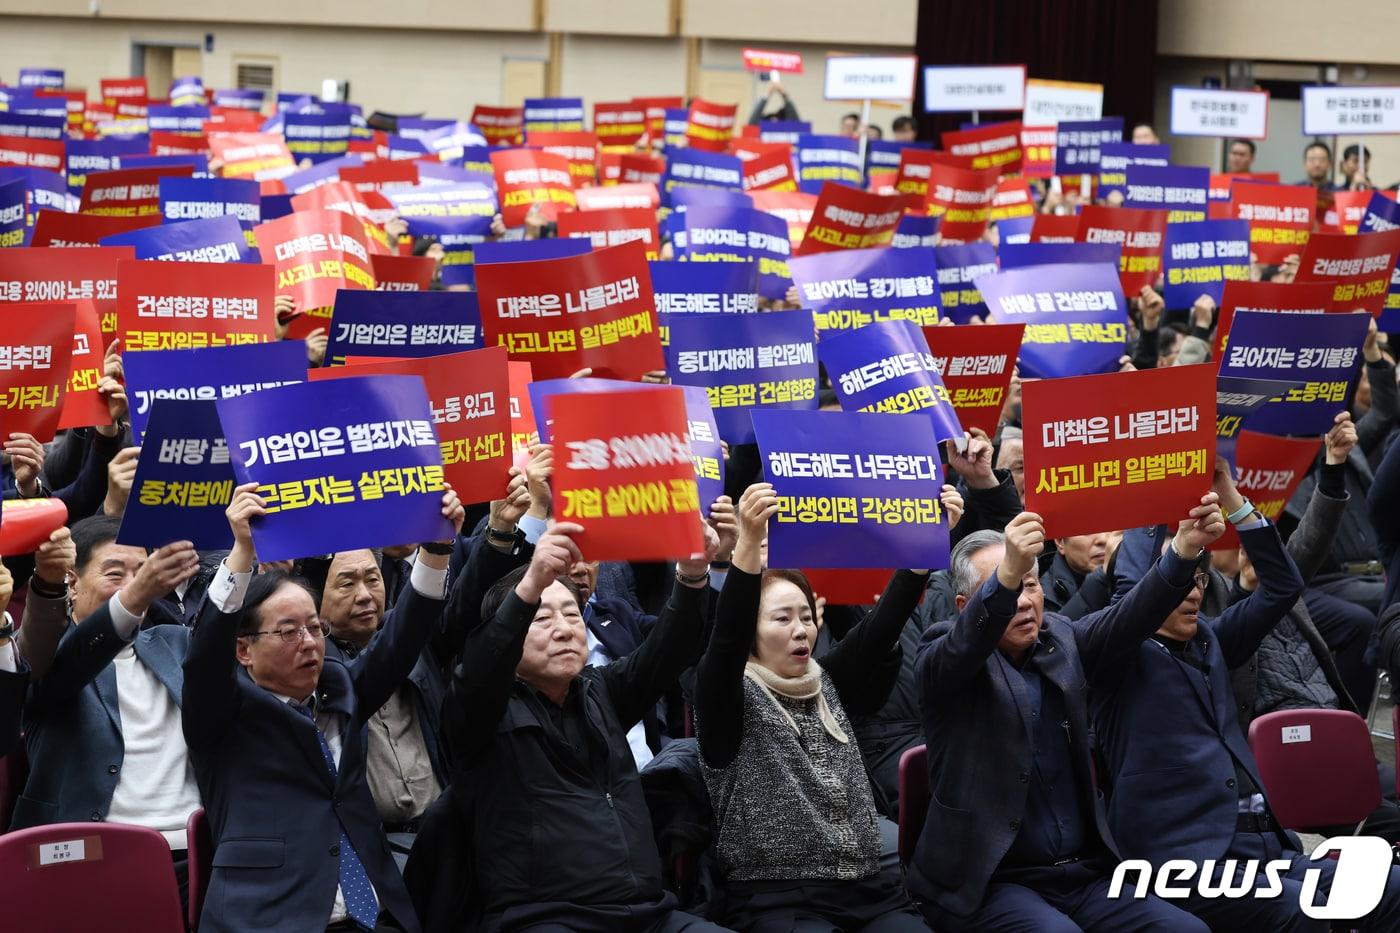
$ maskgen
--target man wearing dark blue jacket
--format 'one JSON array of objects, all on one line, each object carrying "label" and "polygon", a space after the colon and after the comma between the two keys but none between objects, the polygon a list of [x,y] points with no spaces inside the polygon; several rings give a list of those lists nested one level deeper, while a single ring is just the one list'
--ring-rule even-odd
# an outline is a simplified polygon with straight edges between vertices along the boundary
[{"label": "man wearing dark blue jacket", "polygon": [[2,608],[9,603],[13,590],[13,581],[10,571],[0,562],[0,757],[6,755],[19,741],[21,729],[21,713],[29,678],[29,668],[13,649],[13,625],[9,614]]}]

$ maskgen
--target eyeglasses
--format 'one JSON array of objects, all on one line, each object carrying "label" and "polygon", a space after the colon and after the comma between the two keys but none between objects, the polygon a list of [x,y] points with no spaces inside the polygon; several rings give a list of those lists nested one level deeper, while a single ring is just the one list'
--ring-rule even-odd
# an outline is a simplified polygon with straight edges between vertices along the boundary
[{"label": "eyeglasses", "polygon": [[1194,574],[1195,586],[1200,589],[1203,593],[1209,589],[1210,577],[1208,573],[1204,571],[1199,571]]},{"label": "eyeglasses", "polygon": [[243,637],[254,638],[264,635],[276,635],[286,644],[296,644],[300,642],[305,634],[309,634],[315,639],[325,638],[330,632],[329,626],[323,622],[318,622],[294,627],[283,627],[271,630],[246,633]]}]

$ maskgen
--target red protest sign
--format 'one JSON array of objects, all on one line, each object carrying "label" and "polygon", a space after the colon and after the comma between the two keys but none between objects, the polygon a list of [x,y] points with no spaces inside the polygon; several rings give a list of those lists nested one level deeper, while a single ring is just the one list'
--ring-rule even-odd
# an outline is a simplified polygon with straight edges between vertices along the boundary
[{"label": "red protest sign", "polygon": [[569,212],[561,215],[558,222],[558,236],[563,237],[588,238],[595,250],[638,240],[645,246],[647,260],[657,259],[659,243],[655,210],[650,208],[627,208],[623,209],[581,211]]},{"label": "red protest sign", "polygon": [[[1318,437],[1294,438],[1268,435],[1243,429],[1236,438],[1235,459],[1238,468],[1237,489],[1268,519],[1276,522],[1303,479],[1308,473],[1322,443]],[[1210,546],[1209,550],[1227,550],[1241,546],[1238,534],[1228,522],[1225,534]]]},{"label": "red protest sign", "polygon": [[74,344],[75,306],[71,303],[46,302],[0,308],[0,419],[5,434],[16,432],[29,434],[43,444],[54,439],[69,381],[71,354]]},{"label": "red protest sign", "polygon": [[270,133],[248,132],[210,133],[209,142],[212,157],[224,163],[219,173],[222,177],[261,180],[292,172],[296,164],[282,136]]},{"label": "red protest sign", "polygon": [[1316,197],[1312,186],[1278,185],[1237,181],[1232,184],[1227,218],[1250,221],[1251,250],[1262,264],[1279,264],[1291,254],[1301,253],[1310,236],[1314,221]]},{"label": "red protest sign", "polygon": [[562,393],[551,398],[552,440],[556,455],[554,475],[555,513],[557,521],[578,523],[585,529],[575,539],[586,560],[662,560],[688,557],[704,550],[698,491],[686,433],[688,425],[683,392],[675,387],[651,390],[598,393]]},{"label": "red protest sign", "polygon": [[599,143],[604,147],[625,147],[629,149],[647,132],[646,108],[634,101],[620,102],[600,102],[593,105],[593,129]]},{"label": "red protest sign", "polygon": [[679,96],[634,97],[631,102],[645,108],[647,116],[648,132],[653,148],[659,143],[662,133],[665,113],[666,109],[678,109],[684,106],[684,98]]},{"label": "red protest sign", "polygon": [[180,133],[169,131],[150,131],[149,142],[152,155],[177,155],[204,154],[209,151],[207,139],[203,133],[197,134]]},{"label": "red protest sign", "polygon": [[1020,120],[980,125],[966,130],[945,132],[941,134],[942,147],[952,155],[971,158],[974,171],[995,168],[1002,175],[1020,172],[1023,159]]},{"label": "red protest sign", "polygon": [[866,190],[876,193],[887,195],[897,193],[896,184],[898,173],[894,170],[872,170],[867,172],[867,183]]},{"label": "red protest sign", "polygon": [[621,174],[621,159],[624,152],[632,151],[625,147],[610,148],[604,144],[599,154],[599,186],[616,186],[620,180]]},{"label": "red protest sign", "polygon": [[[1321,225],[1329,232],[1339,232],[1347,234],[1356,234],[1372,196],[1373,189],[1337,191],[1333,193],[1335,209],[1328,212]],[[1395,192],[1381,191],[1382,196],[1395,200]]]},{"label": "red protest sign", "polygon": [[619,183],[624,184],[648,184],[658,187],[666,169],[666,159],[662,156],[655,156],[642,153],[627,153],[620,156],[619,163]]},{"label": "red protest sign", "polygon": [[1031,381],[1022,384],[1026,509],[1043,516],[1046,537],[1060,537],[1180,521],[1210,488],[1215,464],[1215,366],[1201,365]]},{"label": "red protest sign", "polygon": [[1053,126],[1032,126],[1022,125],[1020,133],[1022,152],[1022,174],[1029,178],[1049,178],[1054,175],[1057,128]]},{"label": "red protest sign", "polygon": [[67,507],[63,500],[55,498],[9,499],[4,507],[4,522],[0,526],[0,557],[7,557],[30,554],[51,537],[52,533],[65,524],[68,518]]},{"label": "red protest sign", "polygon": [[977,171],[972,171],[945,165],[934,165],[931,170],[925,206],[928,215],[943,217],[939,230],[944,241],[972,241],[981,237],[989,220],[992,200],[998,187],[998,171],[994,168]]},{"label": "red protest sign", "polygon": [[561,378],[588,367],[595,377],[631,380],[664,367],[648,267],[641,243],[627,243],[577,256],[542,261],[494,263],[476,267],[481,318],[488,343],[506,346],[513,359],[530,361],[535,379]]},{"label": "red protest sign", "polygon": [[772,144],[773,148],[769,151],[745,160],[742,164],[743,174],[743,190],[748,191],[766,190],[791,192],[798,190],[797,178],[794,174],[791,158],[791,147],[787,144]]},{"label": "red protest sign", "polygon": [[192,177],[193,165],[125,169],[90,173],[83,189],[80,212],[99,215],[133,217],[160,214],[159,180],[163,177]]},{"label": "red protest sign", "polygon": [[344,181],[334,181],[294,196],[290,201],[294,212],[324,209],[339,211],[357,218],[361,222],[363,235],[371,253],[386,254],[394,251],[387,233],[376,221],[375,212],[368,203],[369,199],[380,197],[376,192],[359,193],[351,183]]},{"label": "red protest sign", "polygon": [[933,358],[959,419],[965,429],[980,428],[990,436],[995,434],[1023,337],[1024,324],[990,324],[979,326],[931,326],[922,328]]},{"label": "red protest sign", "polygon": [[161,224],[164,218],[158,213],[135,217],[110,216],[90,214],[72,214],[50,210],[38,212],[30,242],[31,247],[97,247],[102,238]]},{"label": "red protest sign", "polygon": [[1216,327],[1216,338],[1211,357],[1219,364],[1223,357],[1234,314],[1238,311],[1266,311],[1280,313],[1327,313],[1335,310],[1333,303],[1333,286],[1328,282],[1303,282],[1283,283],[1240,281],[1225,281]]},{"label": "red protest sign", "polygon": [[817,204],[817,195],[798,191],[776,191],[769,189],[754,190],[751,195],[756,209],[782,218],[787,225],[790,244],[795,251],[799,248],[804,238]]},{"label": "red protest sign", "polygon": [[560,212],[576,207],[570,163],[561,155],[533,150],[518,149],[490,153],[498,191],[503,222],[508,227],[520,227],[532,208],[537,207],[546,220],[557,220]]},{"label": "red protest sign", "polygon": [[523,123],[523,107],[495,107],[477,104],[469,121],[480,129],[488,144],[496,146],[517,145],[521,142]]},{"label": "red protest sign", "polygon": [[736,121],[737,105],[716,103],[697,98],[690,105],[686,134],[687,144],[691,148],[713,152],[726,152]]},{"label": "red protest sign", "polygon": [[206,135],[212,132],[257,132],[264,121],[260,111],[233,107],[211,106],[211,117],[203,124]]},{"label": "red protest sign", "polygon": [[0,135],[0,166],[10,165],[41,168],[60,173],[65,170],[65,144],[63,140],[56,140]]},{"label": "red protest sign", "polygon": [[834,250],[888,246],[909,199],[902,195],[879,195],[832,182],[825,182],[821,190],[800,247],[795,250],[798,256]]},{"label": "red protest sign", "polygon": [[629,183],[583,189],[576,193],[578,212],[638,208],[644,208],[655,211],[659,204],[659,193],[656,185],[645,183]]},{"label": "red protest sign", "polygon": [[70,302],[86,299],[95,301],[104,334],[114,334],[116,329],[117,264],[123,260],[134,260],[135,252],[133,247],[52,248],[0,250],[0,301],[13,302],[57,301]]},{"label": "red protest sign", "polygon": [[804,73],[801,53],[749,48],[742,48],[741,55],[745,69],[752,72],[774,71],[799,74]]},{"label": "red protest sign", "polygon": [[60,430],[112,424],[106,400],[96,391],[104,372],[105,342],[95,304],[90,300],[80,300],[73,303],[75,311],[75,326],[72,351],[70,355],[70,379],[58,426]]},{"label": "red protest sign", "polygon": [[929,189],[929,181],[935,162],[931,151],[907,147],[900,152],[900,159],[896,174],[895,188],[897,192],[913,196],[921,205],[925,202]]},{"label": "red protest sign", "polygon": [[1076,238],[1077,242],[1118,244],[1120,248],[1120,283],[1125,295],[1136,296],[1144,286],[1151,286],[1161,273],[1162,247],[1167,225],[1168,211],[1155,209],[1115,208],[1091,204],[1081,211]]},{"label": "red protest sign", "polygon": [[877,603],[892,576],[890,569],[804,568],[802,571],[817,598],[825,598],[828,605],[841,605],[862,606]]},{"label": "red protest sign", "polygon": [[359,166],[345,166],[337,170],[341,181],[350,184],[358,193],[377,192],[413,187],[419,183],[419,168],[416,162],[409,160],[378,160]]},{"label": "red protest sign", "polygon": [[153,262],[131,260],[118,263],[117,334],[124,352],[147,350],[202,348],[273,341],[275,334],[275,271],[271,265],[235,263]]},{"label": "red protest sign", "polygon": [[1209,180],[1208,197],[1210,201],[1229,202],[1231,194],[1231,186],[1235,180],[1264,182],[1277,184],[1279,180],[1279,172],[1269,172],[1230,173],[1212,173]]},{"label": "red protest sign", "polygon": [[597,161],[599,149],[599,139],[594,133],[583,131],[532,131],[527,134],[527,145],[562,156],[567,160],[574,189],[597,184]]},{"label": "red protest sign", "polygon": [[1303,250],[1296,278],[1297,282],[1324,281],[1334,283],[1333,304],[1340,311],[1364,310],[1377,318],[1384,309],[1391,278],[1400,249],[1400,229],[1353,235],[1337,233],[1320,233],[1312,235]]},{"label": "red protest sign", "polygon": [[1035,216],[1035,205],[1028,182],[1023,178],[1001,178],[998,182],[996,191],[994,195],[989,219],[993,223],[1009,219]]},{"label": "red protest sign", "polygon": [[1080,223],[1080,216],[1072,214],[1058,215],[1041,213],[1034,216],[1029,242],[1066,243],[1075,242]]},{"label": "red protest sign", "polygon": [[292,320],[287,335],[291,339],[302,339],[314,329],[327,326],[338,289],[373,289],[375,285],[368,245],[361,221],[341,211],[319,209],[296,212],[255,227],[254,232],[264,262],[273,261],[276,271],[276,294],[292,296],[301,315]]},{"label": "red protest sign", "polygon": [[103,102],[109,106],[113,106],[122,101],[139,101],[144,104],[148,97],[148,91],[146,77],[142,76],[130,78],[109,78],[100,80],[100,92]]},{"label": "red protest sign", "polygon": [[371,257],[371,266],[376,283],[375,290],[392,291],[426,291],[430,288],[436,268],[436,261],[428,256],[401,256],[382,254],[376,254]]},{"label": "red protest sign", "polygon": [[511,360],[507,363],[509,388],[509,405],[512,455],[517,466],[523,458],[528,460],[529,448],[540,441],[528,387],[533,380],[531,363]]},{"label": "red protest sign", "polygon": [[506,485],[511,464],[509,394],[506,353],[501,347],[411,359],[359,361],[354,365],[312,369],[308,372],[311,381],[369,375],[420,375],[427,392],[443,460],[444,476],[463,503],[487,502],[500,497]]}]

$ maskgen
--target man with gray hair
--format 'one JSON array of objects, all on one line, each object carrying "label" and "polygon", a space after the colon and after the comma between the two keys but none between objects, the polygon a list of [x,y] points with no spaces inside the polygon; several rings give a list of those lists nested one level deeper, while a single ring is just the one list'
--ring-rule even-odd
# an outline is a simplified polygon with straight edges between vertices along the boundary
[{"label": "man with gray hair", "polygon": [[1190,590],[1205,547],[1225,530],[1216,493],[1211,492],[1181,521],[1174,541],[1156,565],[1120,603],[1073,621],[1045,611],[1035,564],[1046,539],[1041,516],[1023,511],[1000,532],[980,531],[963,538],[950,556],[959,617],[928,629],[916,665],[927,742],[930,797],[927,818],[908,871],[907,885],[930,924],[939,930],[1020,929],[1205,930],[1200,921],[1159,899],[1111,900],[1106,896],[1114,864],[1120,859],[1095,778],[1088,721],[1088,689],[1107,672],[1119,666],[1162,624]]}]

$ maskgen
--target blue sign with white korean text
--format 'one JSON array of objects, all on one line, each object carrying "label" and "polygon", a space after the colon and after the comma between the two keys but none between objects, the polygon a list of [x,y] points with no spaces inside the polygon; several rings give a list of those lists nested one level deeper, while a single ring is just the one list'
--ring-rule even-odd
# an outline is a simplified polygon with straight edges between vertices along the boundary
[{"label": "blue sign with white korean text", "polygon": [[210,108],[206,106],[171,106],[153,105],[148,108],[147,122],[149,130],[171,132],[186,134],[199,134],[203,132],[204,125],[210,118]]},{"label": "blue sign with white korean text", "polygon": [[265,97],[265,91],[258,89],[222,89],[214,91],[213,103],[217,106],[251,110],[261,110]]},{"label": "blue sign with white korean text", "polygon": [[477,349],[482,346],[481,320],[476,293],[464,291],[429,291],[415,292],[348,290],[337,291],[325,357],[327,364],[342,362],[346,356],[375,356],[420,358]]},{"label": "blue sign with white korean text", "polygon": [[920,216],[907,213],[902,215],[891,240],[890,246],[897,249],[926,247],[930,248],[937,245],[938,234],[941,224],[942,216]]},{"label": "blue sign with white korean text", "polygon": [[[760,140],[764,142],[779,142],[791,144],[796,144],[800,136],[811,133],[812,127],[810,122],[798,120],[788,121],[774,121],[764,120],[758,124]],[[680,113],[687,114],[687,110],[681,109]]]},{"label": "blue sign with white korean text", "polygon": [[67,118],[66,111],[53,116],[19,111],[12,109],[8,111],[0,111],[0,136],[9,136],[56,140],[65,137],[67,126]]},{"label": "blue sign with white korean text", "polygon": [[34,216],[41,210],[53,210],[70,212],[68,194],[63,177],[57,173],[46,169],[11,166],[0,166],[0,184],[19,181],[24,184],[27,194],[26,210],[29,218],[27,222],[32,226]]},{"label": "blue sign with white korean text", "polygon": [[867,171],[897,171],[900,163],[903,150],[910,149],[932,150],[933,146],[931,142],[884,140],[867,140]]},{"label": "blue sign with white korean text", "polygon": [[757,266],[759,294],[767,298],[781,298],[792,283],[790,269],[791,249],[786,222],[780,217],[750,208],[713,208],[689,207],[680,217],[684,232],[683,240],[678,236],[675,245],[678,253],[690,262],[751,262]]},{"label": "blue sign with white korean text", "polygon": [[1203,221],[1207,219],[1207,212],[1210,172],[1209,168],[1194,166],[1167,166],[1129,165],[1126,170],[1126,187],[1124,207],[1167,210],[1169,223]]},{"label": "blue sign with white korean text", "polygon": [[973,316],[986,317],[987,307],[975,283],[978,277],[996,272],[998,268],[995,248],[985,241],[972,243],[941,245],[934,249],[937,282],[940,290],[942,314],[957,324],[967,324]]},{"label": "blue sign with white korean text", "polygon": [[141,156],[149,152],[149,138],[143,134],[135,136],[114,136],[93,140],[68,140],[66,144],[66,165],[69,190],[76,194],[81,192],[89,173],[110,171],[122,168],[122,159],[126,156]]},{"label": "blue sign with white korean text", "polygon": [[65,79],[64,69],[30,68],[20,68],[18,79],[18,86],[22,88],[43,88],[56,89],[64,87]]},{"label": "blue sign with white korean text", "polygon": [[736,156],[686,148],[668,151],[666,170],[662,178],[662,198],[665,205],[671,205],[671,193],[675,188],[687,186],[723,188],[742,191],[743,170],[741,160]]},{"label": "blue sign with white korean text", "polygon": [[820,193],[822,185],[829,181],[854,187],[862,187],[864,183],[864,171],[859,150],[859,140],[844,136],[818,135],[802,135],[799,139],[795,150],[799,190],[813,194]]},{"label": "blue sign with white korean text", "polygon": [[1055,170],[1056,175],[1095,173],[1099,170],[1101,145],[1122,142],[1123,120],[1120,116],[1090,121],[1059,121],[1056,131]]},{"label": "blue sign with white korean text", "polygon": [[208,348],[140,351],[123,354],[133,437],[140,444],[153,406],[157,400],[212,400],[306,380],[305,348],[298,342],[285,341],[271,344],[250,344]]},{"label": "blue sign with white korean text", "polygon": [[1035,216],[1009,218],[994,222],[999,242],[1003,247],[1008,244],[1021,244],[1029,242]]},{"label": "blue sign with white korean text", "polygon": [[801,305],[814,311],[818,332],[854,330],[876,321],[907,320],[921,326],[936,326],[939,317],[940,297],[932,248],[891,249],[868,248],[830,251],[793,258],[790,264]]},{"label": "blue sign with white korean text", "polygon": [[1250,233],[1248,220],[1210,220],[1192,223],[1168,223],[1163,247],[1164,297],[1168,309],[1190,308],[1201,294],[1209,295],[1218,307],[1221,303],[1225,281],[1248,281],[1250,270]]},{"label": "blue sign with white korean text", "polygon": [[161,211],[167,223],[227,216],[235,217],[246,231],[262,221],[260,185],[255,181],[239,179],[164,177],[159,180],[159,194]]},{"label": "blue sign with white korean text", "polygon": [[180,540],[190,540],[197,550],[220,550],[232,547],[233,539],[225,513],[235,487],[234,473],[214,400],[187,400],[162,399],[152,406],[132,486],[116,540],[119,544],[155,548]]},{"label": "blue sign with white korean text", "polygon": [[670,327],[670,344],[665,348],[667,372],[673,384],[705,388],[722,438],[732,444],[753,442],[749,411],[760,408],[813,409],[817,407],[817,364],[812,311],[802,310],[719,317],[708,315],[669,315],[662,322]]},{"label": "blue sign with white korean text", "polygon": [[656,311],[660,314],[689,313],[757,313],[757,263],[734,263],[700,264],[675,260],[665,261],[649,261],[649,266]]},{"label": "blue sign with white korean text", "polygon": [[[1400,228],[1400,205],[1376,190],[1372,195],[1358,228],[1358,233],[1382,232]],[[1393,272],[1385,306],[1377,321],[1379,330],[1388,333],[1400,332],[1400,264]]]},{"label": "blue sign with white korean text", "polygon": [[27,190],[22,180],[0,183],[0,248],[21,247],[25,245],[27,238],[27,223],[26,216]]},{"label": "blue sign with white korean text", "polygon": [[492,218],[497,212],[495,192],[490,187],[473,183],[422,186],[386,191],[385,195],[394,206],[396,213],[408,224],[408,232],[414,236],[431,236],[458,230],[462,220],[485,221],[487,231]]},{"label": "blue sign with white korean text", "polygon": [[766,481],[772,483],[779,498],[779,510],[768,525],[770,567],[904,567],[936,570],[949,566],[949,530],[940,497],[944,474],[930,420],[860,412],[753,412],[752,416]]},{"label": "blue sign with white korean text", "polygon": [[269,513],[252,524],[254,542],[260,561],[274,561],[398,543],[448,540],[455,536],[451,524],[440,514],[444,484],[441,453],[423,380],[410,376],[367,376],[299,384],[218,401],[218,411],[239,483],[257,482]]},{"label": "blue sign with white korean text", "polygon": [[347,154],[352,131],[349,112],[289,112],[282,114],[282,130],[288,149],[295,160],[309,159],[316,165]]},{"label": "blue sign with white korean text", "polygon": [[577,131],[583,129],[584,111],[582,97],[560,97],[558,98],[525,98],[523,102],[523,119],[524,129],[527,134],[532,131]]},{"label": "blue sign with white korean text", "polygon": [[239,220],[231,215],[144,228],[106,237],[98,242],[103,246],[133,246],[138,260],[153,260],[222,263],[228,262],[255,263],[260,261],[258,251],[248,245]]},{"label": "blue sign with white korean text", "polygon": [[1120,262],[1121,245],[1105,243],[1080,243],[1028,242],[1019,244],[1002,244],[999,250],[1000,268],[1005,270],[1035,265],[1095,262],[1107,262],[1116,265]]},{"label": "blue sign with white korean text", "polygon": [[1216,387],[1216,417],[1217,455],[1226,459],[1232,467],[1236,467],[1236,450],[1239,436],[1252,415],[1269,403],[1271,399],[1280,398],[1288,392],[1299,387],[1300,383],[1267,379],[1219,376]]},{"label": "blue sign with white korean text", "polygon": [[1022,323],[1026,325],[1018,363],[1022,377],[1046,378],[1114,372],[1119,368],[1119,358],[1126,352],[1127,330],[1127,306],[1121,290],[1117,267],[1103,262],[1026,267],[979,277],[976,282],[993,320],[998,323]]},{"label": "blue sign with white korean text", "polygon": [[893,320],[870,324],[853,331],[826,336],[819,345],[819,356],[844,410],[896,414],[922,413],[932,418],[936,441],[963,437],[963,430],[921,328],[908,320]]},{"label": "blue sign with white korean text", "polygon": [[333,183],[339,180],[339,169],[345,167],[359,167],[363,165],[363,157],[357,153],[350,153],[311,165],[306,169],[291,173],[281,179],[288,194],[301,194],[325,184]]},{"label": "blue sign with white korean text", "polygon": [[678,150],[687,146],[686,132],[689,125],[689,108],[668,108],[664,109],[662,148],[666,151],[668,159]]},{"label": "blue sign with white korean text", "polygon": [[[687,187],[678,187],[671,192],[671,209],[676,212],[682,212],[693,207],[722,208],[753,208],[753,200],[750,194],[738,190],[715,188]],[[673,213],[666,220],[672,220],[677,216]]]},{"label": "blue sign with white korean text", "polygon": [[1100,150],[1098,195],[1102,199],[1107,199],[1112,192],[1124,193],[1126,185],[1126,169],[1130,165],[1168,166],[1171,148],[1165,144],[1139,144],[1118,142],[1102,144]]}]

